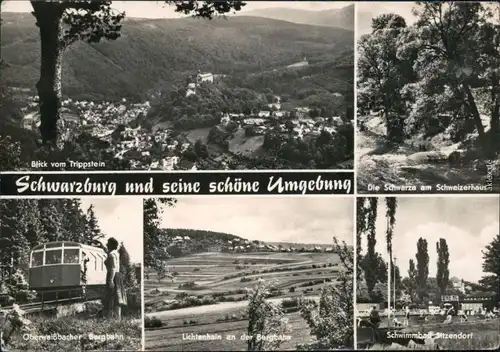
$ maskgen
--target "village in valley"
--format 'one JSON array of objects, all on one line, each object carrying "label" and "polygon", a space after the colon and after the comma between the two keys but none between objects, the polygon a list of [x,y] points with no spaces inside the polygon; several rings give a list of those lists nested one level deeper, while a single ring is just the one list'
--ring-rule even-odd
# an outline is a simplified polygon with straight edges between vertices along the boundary
[{"label": "village in valley", "polygon": [[[352,21],[354,6],[329,8],[328,17],[342,18],[341,25],[332,26],[330,21],[315,19],[308,24],[296,18],[269,17],[270,10],[266,8],[258,11],[235,9],[230,16],[209,21],[184,15],[179,18],[164,17],[142,18],[133,10],[127,8],[114,36],[95,43],[81,39],[66,52],[59,73],[50,79],[58,80],[55,105],[50,112],[41,109],[47,99],[38,82],[41,76],[39,51],[30,49],[33,43],[38,47],[43,42],[31,13],[2,11],[2,79],[0,86],[4,116],[0,119],[1,135],[0,143],[17,156],[5,167],[22,170],[30,169],[32,160],[50,160],[54,165],[67,161],[102,161],[107,169],[166,170],[316,169],[352,169],[354,160],[354,34]],[[116,3],[105,7],[114,12],[123,5]]]},{"label": "village in valley", "polygon": [[[321,111],[305,106],[297,106],[290,109],[285,108],[279,96],[273,96],[273,101],[263,107],[248,114],[240,113],[220,113],[219,123],[207,129],[205,135],[197,139],[190,138],[190,130],[173,132],[173,127],[160,123],[155,126],[148,125],[147,120],[151,107],[149,100],[143,103],[130,103],[125,98],[117,102],[106,102],[80,101],[67,98],[63,100],[62,116],[66,140],[85,132],[103,141],[109,152],[117,159],[126,160],[132,169],[167,170],[195,170],[199,168],[197,157],[190,157],[197,148],[196,144],[202,144],[204,149],[209,142],[210,135],[215,136],[216,144],[218,139],[217,135],[222,135],[224,139],[210,159],[212,165],[226,170],[233,154],[249,155],[262,145],[266,134],[273,133],[282,136],[283,140],[290,138],[303,141],[319,137],[323,132],[335,137],[337,128],[346,124],[353,125],[353,121],[347,121],[339,116],[321,116]],[[40,125],[37,96],[29,96],[27,100],[29,105],[20,109],[24,115],[21,122],[23,128],[36,131]],[[196,76],[195,82],[190,82],[185,88],[185,99],[192,99],[201,85],[209,85],[224,77],[208,73],[199,72]],[[232,145],[231,140],[237,140],[240,145],[253,145],[254,150],[242,148],[235,152],[228,147],[220,149],[221,144]],[[250,140],[257,140],[257,143],[246,143]],[[338,92],[338,98],[343,96]]]}]

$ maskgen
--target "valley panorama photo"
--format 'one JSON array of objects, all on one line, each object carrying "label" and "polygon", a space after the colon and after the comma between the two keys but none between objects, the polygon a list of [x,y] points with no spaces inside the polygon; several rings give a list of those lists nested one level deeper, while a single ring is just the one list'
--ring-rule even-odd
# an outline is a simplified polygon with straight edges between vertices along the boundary
[{"label": "valley panorama photo", "polygon": [[271,197],[186,196],[175,199],[144,199],[144,265],[145,349],[155,351],[227,351],[326,350],[354,348],[353,250],[352,245],[354,201],[351,197],[319,197],[307,196]]}]

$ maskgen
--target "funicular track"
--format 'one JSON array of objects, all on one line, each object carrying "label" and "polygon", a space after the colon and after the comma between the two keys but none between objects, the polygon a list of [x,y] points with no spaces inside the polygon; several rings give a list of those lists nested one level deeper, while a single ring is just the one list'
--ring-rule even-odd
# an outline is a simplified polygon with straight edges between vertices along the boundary
[{"label": "funicular track", "polygon": [[[70,290],[57,290],[40,292],[40,301],[21,304],[17,305],[27,316],[44,312],[49,312],[54,310],[61,306],[65,306],[78,303],[83,303],[102,298],[96,291],[86,295],[82,294],[82,288]],[[10,310],[14,308],[14,305],[2,307],[2,310]],[[64,298],[58,298],[61,294]],[[45,299],[48,295],[49,299]]]}]

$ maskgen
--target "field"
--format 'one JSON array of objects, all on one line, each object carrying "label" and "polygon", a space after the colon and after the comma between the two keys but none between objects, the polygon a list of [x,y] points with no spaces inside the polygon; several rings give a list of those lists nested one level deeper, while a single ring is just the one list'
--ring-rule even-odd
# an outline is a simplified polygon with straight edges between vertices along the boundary
[{"label": "field", "polygon": [[197,140],[201,140],[202,142],[206,144],[207,142],[208,136],[211,128],[200,128],[198,129],[193,129],[186,132],[186,137],[189,142],[194,144]]},{"label": "field", "polygon": [[240,153],[251,156],[259,152],[265,152],[261,149],[264,142],[264,136],[262,135],[249,137],[245,136],[245,131],[242,127],[234,133],[234,137],[229,140],[229,150],[233,153]]},{"label": "field", "polygon": [[[460,323],[459,318],[455,316],[452,324],[443,324],[444,317],[437,316],[430,319],[427,323],[421,324],[417,323],[417,317],[410,318],[410,327],[406,327],[401,331],[409,333],[415,333],[419,332],[424,333],[432,332],[436,333],[457,334],[462,333],[464,338],[439,338],[435,340],[440,348],[450,350],[469,350],[492,349],[500,347],[500,319],[490,320],[486,320],[474,316],[470,316],[467,322]],[[361,332],[362,329],[358,329],[358,346],[361,347],[366,342],[367,338],[366,333]],[[376,344],[369,349],[387,350],[401,349],[401,346],[383,346]],[[415,345],[414,347],[404,348],[407,349],[428,349],[427,346]],[[397,318],[402,321],[402,318]]]},{"label": "field", "polygon": [[[263,152],[262,147],[264,140],[264,136],[262,135],[249,137],[245,136],[245,132],[243,128],[239,128],[234,134],[233,138],[229,139],[229,151],[232,153],[240,153],[251,156],[257,154],[255,153]],[[198,140],[201,140],[204,144],[208,144],[209,150],[215,149],[216,151],[222,148],[218,146],[208,142],[208,136],[211,128],[199,128],[190,130],[183,132],[186,134],[186,138],[190,143],[194,143]]]},{"label": "field", "polygon": [[[246,332],[248,322],[244,312],[247,306],[246,289],[254,287],[259,277],[274,284],[271,301],[278,304],[284,299],[303,295],[313,299],[317,298],[325,281],[335,281],[336,272],[341,269],[337,255],[333,253],[270,253],[266,252],[252,253],[227,253],[211,252],[173,259],[168,262],[169,270],[175,279],[162,279],[159,283],[153,271],[146,274],[144,289],[146,316],[159,318],[164,326],[146,330],[146,348],[154,350],[240,350],[246,348],[246,341],[239,338]],[[293,349],[299,344],[311,342],[308,326],[295,309],[289,309],[286,315],[290,324],[292,338],[281,345],[280,349]],[[223,341],[195,341],[183,340],[183,335],[188,333],[205,334],[220,334]],[[185,302],[188,296],[193,296],[190,302],[197,302],[189,306],[179,306],[179,302]],[[235,340],[225,341],[227,335],[235,335]]]}]

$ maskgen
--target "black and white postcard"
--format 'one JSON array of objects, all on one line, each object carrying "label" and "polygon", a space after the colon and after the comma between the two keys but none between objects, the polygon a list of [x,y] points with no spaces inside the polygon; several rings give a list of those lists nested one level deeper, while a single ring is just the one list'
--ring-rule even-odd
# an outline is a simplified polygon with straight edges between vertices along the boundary
[{"label": "black and white postcard", "polygon": [[347,3],[310,2],[172,1],[107,1],[3,1],[1,17],[1,115],[0,150],[1,170],[112,170],[331,169],[352,169],[354,157],[354,5]]},{"label": "black and white postcard", "polygon": [[145,306],[145,349],[155,351],[215,351],[320,350],[353,348],[353,256],[352,243],[354,203],[352,198],[282,197],[207,197],[199,196],[174,199],[147,199],[144,204],[145,268],[144,292]]},{"label": "black and white postcard", "polygon": [[499,192],[500,166],[500,77],[498,71],[500,64],[500,4],[491,2],[399,2],[364,2],[356,4],[357,16],[356,36],[357,40],[357,111],[356,154],[358,177],[358,192],[363,193],[464,193]]},{"label": "black and white postcard", "polygon": [[459,196],[455,197],[437,197],[357,198],[357,284],[356,289],[357,347],[361,349],[423,349],[474,350],[497,349],[500,345],[500,280],[500,268],[499,201],[498,197]]},{"label": "black and white postcard", "polygon": [[77,199],[1,199],[0,204],[0,329],[2,351],[121,351],[142,350],[142,292],[141,288],[143,247],[142,234],[143,215],[141,198],[129,199],[91,198]]}]

